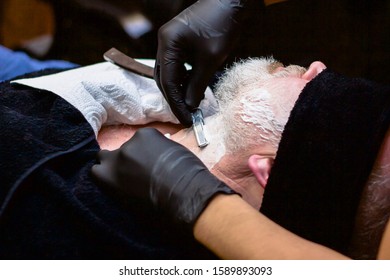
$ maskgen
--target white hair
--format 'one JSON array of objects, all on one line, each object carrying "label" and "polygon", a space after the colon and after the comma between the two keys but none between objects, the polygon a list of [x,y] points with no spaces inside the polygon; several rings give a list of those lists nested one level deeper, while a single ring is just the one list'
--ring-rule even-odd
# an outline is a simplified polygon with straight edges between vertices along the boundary
[{"label": "white hair", "polygon": [[220,105],[220,113],[222,121],[226,130],[224,142],[228,152],[233,153],[246,148],[261,144],[268,145],[276,149],[280,141],[282,132],[287,121],[292,107],[287,108],[283,108],[278,100],[284,97],[278,97],[283,89],[278,89],[276,84],[271,86],[272,91],[268,90],[263,87],[271,78],[280,77],[285,77],[289,75],[295,75],[300,76],[306,71],[303,67],[295,66],[290,66],[274,73],[272,72],[283,65],[272,57],[266,58],[252,58],[237,62],[224,73],[217,84],[215,93]]}]

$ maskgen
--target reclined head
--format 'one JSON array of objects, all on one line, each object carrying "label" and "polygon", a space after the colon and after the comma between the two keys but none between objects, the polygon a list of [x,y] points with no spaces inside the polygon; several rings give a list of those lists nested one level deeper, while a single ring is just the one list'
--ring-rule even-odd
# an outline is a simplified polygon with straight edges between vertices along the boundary
[{"label": "reclined head", "polygon": [[215,93],[220,107],[219,113],[205,119],[205,125],[210,143],[205,149],[197,147],[191,129],[185,130],[173,136],[173,140],[181,142],[196,154],[216,176],[243,195],[244,199],[254,207],[259,209],[266,184],[283,130],[295,102],[305,85],[320,72],[325,69],[325,65],[320,62],[315,62],[307,69],[294,65],[285,67],[279,62],[272,58],[257,58],[238,62],[226,71],[217,84]]},{"label": "reclined head", "polygon": [[[267,182],[283,131],[291,112],[300,93],[307,83],[326,67],[321,62],[315,62],[307,69],[297,66],[285,66],[271,58],[265,59],[250,59],[236,64],[223,75],[217,85],[216,95],[220,105],[220,113],[206,120],[206,125],[211,138],[211,145],[203,150],[195,148],[193,150],[219,178],[241,193],[246,200],[256,208],[261,204],[262,195]],[[383,148],[380,154],[365,188],[357,216],[357,221],[351,250],[356,258],[374,258],[385,226],[389,216],[390,194],[390,162],[384,156],[390,152],[389,143],[387,149]]]},{"label": "reclined head", "polygon": [[278,146],[283,130],[296,99],[307,81],[301,78],[306,71],[305,68],[298,66],[289,66],[284,69],[283,65],[272,58],[265,59],[251,59],[241,63],[237,63],[230,69],[225,74],[219,82],[217,86],[216,95],[220,105],[220,109],[221,121],[226,130],[225,139],[224,139],[228,152],[232,153],[261,145],[275,152]]}]

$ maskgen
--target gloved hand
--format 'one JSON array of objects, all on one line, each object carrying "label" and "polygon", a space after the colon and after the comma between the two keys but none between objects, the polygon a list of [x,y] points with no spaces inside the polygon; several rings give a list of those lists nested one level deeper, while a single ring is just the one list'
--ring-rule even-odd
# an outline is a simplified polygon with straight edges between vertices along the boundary
[{"label": "gloved hand", "polygon": [[204,164],[191,152],[183,146],[168,139],[155,129],[151,128],[144,128],[138,130],[134,136],[117,150],[113,151],[101,151],[99,155],[100,163],[92,167],[92,175],[100,184],[123,192],[131,196],[146,199],[159,209],[164,211],[176,222],[192,226],[212,197],[217,193],[236,194],[235,192],[211,174]]},{"label": "gloved hand", "polygon": [[[164,95],[174,114],[183,125],[188,127],[192,125],[191,111],[196,108],[204,97],[204,92],[212,76],[227,57],[238,38],[240,12],[247,1],[243,0],[200,0],[186,9],[173,19],[160,28],[158,34],[158,49],[155,68],[155,81]],[[184,63],[192,64],[192,70],[187,72]]]}]

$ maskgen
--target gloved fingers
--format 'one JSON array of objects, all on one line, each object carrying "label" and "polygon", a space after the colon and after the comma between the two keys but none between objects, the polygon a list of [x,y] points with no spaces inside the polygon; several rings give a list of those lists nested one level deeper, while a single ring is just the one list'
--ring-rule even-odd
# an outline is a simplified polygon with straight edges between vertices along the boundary
[{"label": "gloved fingers", "polygon": [[146,128],[141,128],[137,130],[131,139],[124,143],[120,149],[122,153],[127,154],[134,158],[138,155],[147,157],[147,154],[151,151],[149,150],[154,149],[150,147],[158,143],[160,150],[164,150],[165,145],[167,145],[167,142],[173,142],[165,137],[161,132],[154,128],[144,127]]},{"label": "gloved fingers", "polygon": [[99,162],[94,165],[93,166],[91,172],[93,177],[98,178],[99,181],[106,181],[104,177],[100,176],[108,173],[106,172],[105,167],[106,169],[106,161],[110,156],[110,154],[111,152],[107,150],[100,150],[96,155],[96,161]]},{"label": "gloved fingers", "polygon": [[111,186],[115,186],[115,181],[114,183],[113,178],[115,178],[115,176],[113,176],[113,171],[112,166],[108,165],[104,157],[101,158],[101,162],[102,163],[93,165],[91,169],[91,174],[95,181],[100,185],[107,187]]},{"label": "gloved fingers", "polygon": [[185,90],[187,86],[187,79],[188,75],[185,63],[188,57],[187,53],[188,49],[181,43],[180,32],[183,32],[181,23],[173,22],[160,27],[158,36],[159,44],[156,60],[154,77],[157,85],[163,94],[169,105],[173,113],[183,125],[188,127],[192,125],[192,120],[191,113],[185,101]]},{"label": "gloved fingers", "polygon": [[[179,96],[183,96],[184,100],[184,94],[182,94],[181,86],[184,84],[186,73],[185,69],[182,69],[178,64],[181,62],[177,62],[179,67],[165,67],[161,64],[161,60],[167,60],[166,56],[161,58],[158,56],[156,59],[154,74],[154,78],[158,87],[169,104],[170,100],[171,92],[168,90],[176,86],[177,90],[175,90],[175,95]],[[164,73],[167,71],[178,71],[171,73]],[[168,87],[170,86],[167,85],[177,83]],[[173,61],[168,63],[174,63]],[[166,79],[171,79],[169,81]]]},{"label": "gloved fingers", "polygon": [[204,94],[213,74],[218,66],[214,66],[206,65],[207,61],[206,63],[200,63],[204,65],[196,64],[193,68],[191,72],[191,76],[189,77],[188,82],[185,98],[185,102],[190,109],[191,110],[198,108],[200,103],[204,98]]},{"label": "gloved fingers", "polygon": [[183,63],[176,61],[172,61],[161,64],[160,63],[156,72],[159,76],[157,78],[159,82],[158,85],[170,107],[173,113],[177,118],[184,126],[188,127],[192,125],[192,120],[191,113],[185,101],[185,90],[187,82],[187,71]]},{"label": "gloved fingers", "polygon": [[96,160],[100,162],[110,154],[110,151],[106,150],[103,150],[99,151],[96,155]]},{"label": "gloved fingers", "polygon": [[161,80],[160,62],[160,60],[158,56],[156,58],[154,69],[154,79],[159,89],[163,95],[166,100],[165,94],[162,88],[160,80]]}]

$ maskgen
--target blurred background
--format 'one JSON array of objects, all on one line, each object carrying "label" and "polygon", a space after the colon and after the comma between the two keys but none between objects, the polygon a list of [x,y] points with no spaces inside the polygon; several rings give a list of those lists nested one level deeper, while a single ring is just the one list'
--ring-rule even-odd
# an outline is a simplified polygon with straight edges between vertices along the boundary
[{"label": "blurred background", "polygon": [[[332,69],[350,76],[364,77],[380,82],[390,83],[388,71],[390,59],[390,0],[289,0],[267,6],[260,1],[252,1],[252,6],[248,9],[240,43],[227,61],[228,64],[238,59],[250,56],[272,56],[286,64],[292,63],[307,66],[314,60],[321,60]],[[115,47],[130,56],[138,58],[154,58],[157,50],[157,32],[159,27],[195,1],[185,0],[0,0],[0,44],[11,49],[25,52],[36,59],[60,59],[83,65],[101,62],[103,53],[111,47]]]}]

